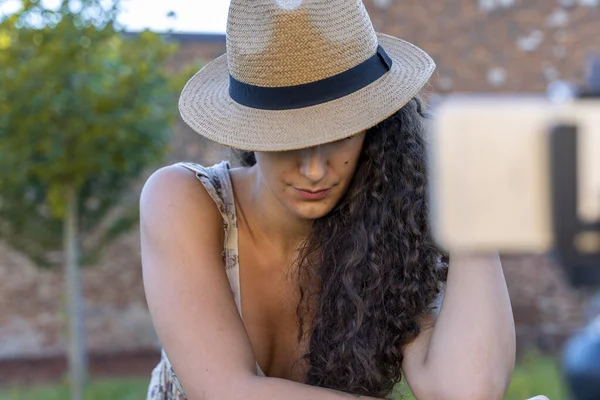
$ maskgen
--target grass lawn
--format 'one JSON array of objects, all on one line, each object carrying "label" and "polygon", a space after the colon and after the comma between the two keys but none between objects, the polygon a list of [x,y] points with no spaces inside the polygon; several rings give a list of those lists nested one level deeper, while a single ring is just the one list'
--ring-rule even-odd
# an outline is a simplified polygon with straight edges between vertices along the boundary
[{"label": "grass lawn", "polygon": [[[92,382],[86,389],[84,397],[85,400],[144,400],[146,395],[148,379],[115,379],[113,380],[100,380]],[[69,390],[67,384],[59,384],[50,386],[42,386],[31,388],[13,388],[6,390],[0,392],[0,400],[70,400]]]},{"label": "grass lawn", "polygon": [[[552,358],[534,355],[530,355],[524,358],[522,362],[517,366],[511,385],[505,400],[524,400],[535,395],[543,394],[551,400],[567,400],[564,390],[556,360]],[[148,379],[130,379],[128,380],[106,380],[91,382],[86,391],[85,400],[134,400],[145,399]],[[32,388],[16,388],[0,391],[0,400],[69,400],[68,390],[65,385],[55,385]],[[398,391],[397,399],[408,400],[413,399],[407,387],[402,384]]]},{"label": "grass lawn", "polygon": [[[561,377],[558,364],[555,358],[540,356],[533,353],[527,356],[516,366],[512,381],[504,400],[524,400],[539,395],[544,395],[551,400],[566,400],[567,398],[564,385]],[[407,386],[401,384],[396,399],[401,400],[415,400]]]}]

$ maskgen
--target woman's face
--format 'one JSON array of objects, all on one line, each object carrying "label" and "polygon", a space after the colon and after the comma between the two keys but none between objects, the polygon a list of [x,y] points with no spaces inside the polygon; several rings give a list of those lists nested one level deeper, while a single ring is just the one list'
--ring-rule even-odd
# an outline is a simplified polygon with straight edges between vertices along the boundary
[{"label": "woman's face", "polygon": [[255,153],[257,164],[266,187],[279,202],[291,213],[303,219],[317,219],[331,211],[346,191],[353,176],[366,134],[364,131],[349,138],[331,143],[305,149],[279,152],[259,152]]}]

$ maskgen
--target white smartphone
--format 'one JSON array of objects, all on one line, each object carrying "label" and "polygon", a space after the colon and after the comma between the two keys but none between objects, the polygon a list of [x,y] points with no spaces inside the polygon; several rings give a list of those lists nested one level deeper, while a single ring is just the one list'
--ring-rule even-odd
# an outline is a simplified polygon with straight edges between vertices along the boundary
[{"label": "white smartphone", "polygon": [[491,96],[454,96],[443,101],[434,109],[434,119],[428,135],[430,143],[430,212],[433,235],[439,246],[447,251],[545,252],[553,246],[551,201],[549,140],[551,125],[560,123],[575,124],[578,128],[578,213],[580,218],[590,221],[600,219],[600,101],[583,100],[557,105],[542,97]]}]

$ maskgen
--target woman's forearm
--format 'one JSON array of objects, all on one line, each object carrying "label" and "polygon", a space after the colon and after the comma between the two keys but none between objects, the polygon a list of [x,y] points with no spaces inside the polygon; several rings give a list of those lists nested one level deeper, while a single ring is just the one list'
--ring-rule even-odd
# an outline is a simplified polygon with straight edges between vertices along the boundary
[{"label": "woman's forearm", "polygon": [[500,260],[499,255],[475,255],[451,254],[446,288],[442,306],[432,334],[424,366],[442,389],[442,393],[461,393],[468,394],[470,399],[483,398],[490,400],[502,398],[511,377],[515,360],[515,328],[509,296]]},{"label": "woman's forearm", "polygon": [[266,377],[253,377],[246,381],[244,385],[240,387],[241,391],[235,399],[258,400],[278,399],[297,400],[349,400],[353,399],[370,400],[382,400],[370,397],[353,395],[324,388],[312,386],[283,379]]}]

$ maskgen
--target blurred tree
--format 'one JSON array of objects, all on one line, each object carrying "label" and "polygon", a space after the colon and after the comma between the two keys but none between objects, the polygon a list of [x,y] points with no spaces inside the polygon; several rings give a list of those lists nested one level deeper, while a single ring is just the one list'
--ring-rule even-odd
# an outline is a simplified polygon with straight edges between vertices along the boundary
[{"label": "blurred tree", "polygon": [[87,364],[82,291],[79,273],[79,264],[92,264],[106,245],[133,225],[138,217],[138,194],[131,188],[146,168],[159,162],[168,149],[168,141],[176,111],[177,95],[194,66],[177,74],[166,70],[167,59],[178,49],[176,45],[149,31],[124,35],[115,21],[119,11],[118,3],[95,0],[61,0],[57,8],[47,9],[40,0],[22,0],[20,11],[0,19],[0,238],[35,261],[38,265],[48,267],[64,263],[69,321],[69,365],[74,398],[81,399],[81,391],[87,376]]}]

